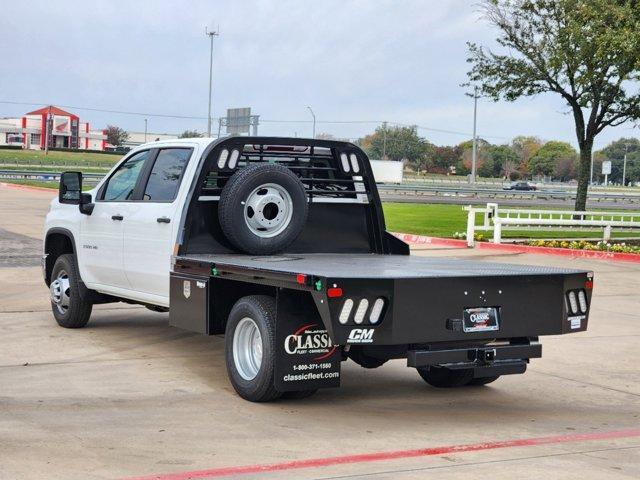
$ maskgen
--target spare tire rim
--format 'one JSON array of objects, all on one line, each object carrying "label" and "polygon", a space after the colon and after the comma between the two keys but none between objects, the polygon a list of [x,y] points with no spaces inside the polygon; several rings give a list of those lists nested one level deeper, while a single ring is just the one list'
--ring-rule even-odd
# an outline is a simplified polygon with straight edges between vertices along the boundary
[{"label": "spare tire rim", "polygon": [[61,314],[65,314],[68,310],[70,303],[70,282],[68,274],[64,270],[60,270],[55,278],[50,285],[50,296],[52,302]]},{"label": "spare tire rim", "polygon": [[253,190],[248,196],[244,204],[244,215],[245,221],[251,232],[255,235],[261,238],[269,238],[274,237],[282,233],[290,224],[293,214],[293,203],[290,194],[285,188],[280,185],[271,183],[261,185]]},{"label": "spare tire rim", "polygon": [[262,360],[262,339],[260,331],[254,320],[248,317],[244,317],[238,324],[234,332],[233,343],[233,358],[236,369],[242,378],[248,381],[252,380],[257,376],[261,366]]}]

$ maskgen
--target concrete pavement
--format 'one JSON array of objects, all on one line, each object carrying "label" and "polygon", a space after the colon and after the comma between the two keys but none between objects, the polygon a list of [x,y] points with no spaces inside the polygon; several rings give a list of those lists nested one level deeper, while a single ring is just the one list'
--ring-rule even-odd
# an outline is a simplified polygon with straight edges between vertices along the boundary
[{"label": "concrete pavement", "polygon": [[[322,391],[310,399],[260,404],[245,402],[235,394],[225,375],[222,337],[206,337],[167,326],[167,315],[123,304],[97,306],[87,329],[63,330],[53,321],[39,268],[5,260],[16,251],[0,250],[5,259],[0,275],[0,479],[107,479],[176,472],[173,480],[190,478],[185,472],[339,456],[542,437],[640,429],[640,296],[640,265],[525,255],[489,255],[485,252],[438,249],[416,251],[416,255],[473,256],[484,261],[570,266],[595,270],[595,291],[589,330],[580,334],[543,338],[543,359],[533,360],[526,375],[506,377],[482,389],[437,390],[426,385],[413,370],[396,360],[376,370],[364,370],[349,362],[343,365],[342,388]],[[640,435],[469,451],[243,475],[239,478],[485,478],[622,479],[640,478]],[[31,255],[41,235],[43,217],[52,193],[0,189],[0,226],[5,232],[5,249],[13,242],[22,244],[20,255]]]}]

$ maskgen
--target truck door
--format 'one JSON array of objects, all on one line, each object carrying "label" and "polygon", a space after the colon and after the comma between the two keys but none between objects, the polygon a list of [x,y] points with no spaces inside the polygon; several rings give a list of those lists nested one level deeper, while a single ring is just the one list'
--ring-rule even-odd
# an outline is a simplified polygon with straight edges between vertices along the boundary
[{"label": "truck door", "polygon": [[150,155],[150,150],[145,150],[134,154],[122,163],[101,188],[98,192],[94,201],[95,206],[91,215],[82,215],[82,222],[80,228],[80,244],[78,249],[79,263],[82,278],[88,283],[127,289],[131,288],[124,273],[123,262],[123,225],[127,219],[129,206],[132,202],[137,183]]},{"label": "truck door", "polygon": [[162,297],[159,303],[168,305],[169,291],[169,274],[171,267],[171,257],[182,210],[182,204],[178,194],[186,166],[193,153],[194,148],[170,147],[157,150],[146,170],[146,181],[140,198],[129,205],[129,214],[124,226],[124,267],[126,276],[132,288],[138,292]]}]

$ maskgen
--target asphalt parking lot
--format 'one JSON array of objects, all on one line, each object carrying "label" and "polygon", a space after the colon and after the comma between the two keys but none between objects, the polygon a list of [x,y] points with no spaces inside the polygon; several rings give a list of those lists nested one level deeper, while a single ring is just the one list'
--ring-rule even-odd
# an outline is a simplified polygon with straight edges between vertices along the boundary
[{"label": "asphalt parking lot", "polygon": [[[589,330],[581,334],[543,338],[543,359],[533,360],[526,375],[506,377],[484,388],[440,390],[427,386],[414,371],[397,360],[375,370],[364,370],[349,362],[343,365],[342,388],[322,391],[307,400],[254,404],[241,400],[229,385],[224,366],[222,337],[204,337],[168,326],[167,315],[123,304],[97,306],[87,329],[65,331],[54,323],[38,262],[42,224],[52,192],[0,188],[0,479],[105,479],[141,477],[170,479],[211,478],[234,474],[239,478],[395,478],[463,478],[640,479],[640,264],[592,261],[534,255],[500,255],[448,249],[414,251],[417,255],[477,256],[480,260],[587,268],[595,271],[595,286]],[[326,459],[356,455],[347,461]],[[311,460],[301,466],[287,462]]]}]

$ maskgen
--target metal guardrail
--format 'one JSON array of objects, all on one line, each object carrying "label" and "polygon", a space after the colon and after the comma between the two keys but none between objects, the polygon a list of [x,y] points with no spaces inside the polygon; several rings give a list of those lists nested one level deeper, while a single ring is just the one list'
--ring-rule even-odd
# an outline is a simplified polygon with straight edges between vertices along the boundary
[{"label": "metal guardrail", "polygon": [[[567,190],[538,190],[526,191],[510,190],[491,188],[478,188],[474,186],[448,186],[444,185],[440,186],[432,185],[425,186],[401,185],[394,185],[382,184],[377,187],[382,192],[402,195],[425,196],[431,195],[444,196],[480,197],[499,198],[540,199],[547,200],[551,199],[568,200],[576,199],[576,192]],[[589,196],[590,200],[602,201],[607,200],[618,201],[635,202],[640,203],[640,193],[598,192],[590,191]]]},{"label": "metal guardrail", "polygon": [[[493,231],[493,243],[499,244],[502,240],[502,231],[505,227],[511,230],[525,229],[533,229],[547,231],[570,230],[586,230],[603,229],[603,241],[610,240],[613,228],[634,231],[640,230],[640,212],[616,212],[572,211],[529,209],[502,209],[495,203],[487,203],[485,207],[478,207],[468,206],[462,208],[468,212],[466,237],[468,246],[473,247],[475,242],[474,236],[476,231]],[[482,224],[476,225],[477,214],[482,214]]]},{"label": "metal guardrail", "polygon": [[[42,181],[59,181],[61,172],[34,171],[30,170],[0,170],[0,179],[16,179]],[[86,179],[88,184],[97,184],[104,174],[96,173],[83,173],[83,179]]]}]

